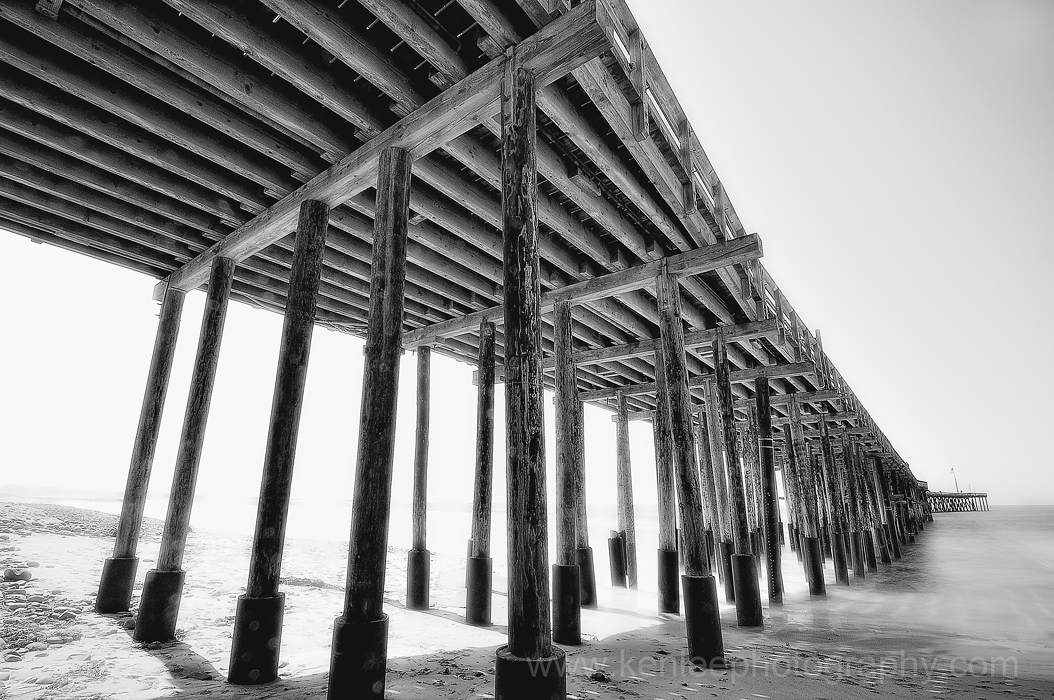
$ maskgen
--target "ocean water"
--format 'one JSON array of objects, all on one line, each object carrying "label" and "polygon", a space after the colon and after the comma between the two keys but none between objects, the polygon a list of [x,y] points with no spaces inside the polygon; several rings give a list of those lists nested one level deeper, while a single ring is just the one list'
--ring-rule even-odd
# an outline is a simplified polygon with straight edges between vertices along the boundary
[{"label": "ocean water", "polygon": [[[773,629],[764,633],[790,643],[816,637],[816,633],[850,631],[847,650],[894,654],[906,649],[925,649],[936,655],[1019,655],[1032,675],[1054,680],[1054,530],[1054,507],[998,506],[987,512],[937,514],[912,543],[903,547],[903,557],[845,588],[836,586],[829,561],[826,568],[828,599],[810,602],[802,570],[794,554],[784,547],[783,563],[787,605],[782,609],[769,609]],[[305,540],[348,541],[352,504],[343,501],[293,500],[290,511],[287,546],[298,547]],[[470,530],[470,504],[433,504],[428,511],[428,548],[437,556],[464,557]],[[195,503],[191,521],[194,527],[250,537],[255,521],[256,501],[201,497]],[[616,521],[613,503],[590,506],[589,527],[601,597],[621,600],[625,593],[610,590],[606,537]],[[636,518],[640,595],[655,593],[657,527],[655,507],[637,507]],[[506,520],[504,504],[494,507],[492,549],[497,587],[506,572]],[[411,514],[409,503],[392,505],[389,546],[410,548]],[[69,505],[119,513],[120,502],[113,500],[61,501]],[[164,519],[167,498],[149,498],[145,514]],[[721,614],[734,618],[730,605]],[[550,521],[550,562],[553,545]]]}]

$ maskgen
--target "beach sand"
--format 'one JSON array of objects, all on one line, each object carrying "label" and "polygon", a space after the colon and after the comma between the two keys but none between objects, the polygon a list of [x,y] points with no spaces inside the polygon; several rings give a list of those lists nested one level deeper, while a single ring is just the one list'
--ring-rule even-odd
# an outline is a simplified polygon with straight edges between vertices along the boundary
[{"label": "beach sand", "polygon": [[[287,597],[279,682],[264,686],[240,687],[226,684],[235,602],[245,583],[251,542],[247,538],[199,530],[191,533],[184,563],[187,574],[175,642],[143,645],[131,639],[134,614],[100,615],[92,611],[103,560],[112,553],[115,516],[76,509],[22,504],[0,504],[0,564],[32,575],[31,580],[0,583],[0,697],[141,700],[160,698],[325,698],[332,624],[342,607],[347,545],[329,541],[289,540],[284,562],[282,589]],[[765,630],[738,630],[733,606],[721,603],[729,670],[699,670],[684,659],[684,619],[656,614],[655,595],[600,586],[600,608],[581,613],[585,644],[567,650],[569,698],[810,698],[905,697],[925,693],[974,698],[1054,698],[1054,657],[1048,645],[907,630],[884,616],[881,606],[869,606],[864,588],[837,591],[845,600],[810,601],[792,583],[785,608],[766,611]],[[431,610],[417,613],[404,609],[406,551],[390,547],[385,596],[390,628],[387,696],[393,698],[492,698],[494,650],[506,641],[503,624],[484,629],[464,625],[464,563],[453,556],[432,556]],[[148,519],[144,525],[133,613],[144,575],[157,553],[161,524]],[[507,614],[502,593],[494,594],[494,620],[503,622]],[[801,575],[792,554],[785,557],[787,582]],[[1014,657],[1012,668],[992,661]]]}]

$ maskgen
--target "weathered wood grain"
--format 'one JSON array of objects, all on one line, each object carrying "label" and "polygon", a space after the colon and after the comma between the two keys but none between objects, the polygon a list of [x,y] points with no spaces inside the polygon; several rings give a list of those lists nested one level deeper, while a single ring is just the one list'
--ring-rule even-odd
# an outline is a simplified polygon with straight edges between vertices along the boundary
[{"label": "weathered wood grain", "polygon": [[175,571],[181,569],[200,462],[212,393],[219,359],[222,336],[235,265],[233,259],[217,258],[212,265],[207,295],[178,450],[163,535],[155,566],[159,571]]},{"label": "weathered wood grain", "polygon": [[543,397],[540,362],[540,291],[538,275],[538,236],[535,200],[537,186],[534,150],[536,137],[535,80],[530,69],[515,59],[507,63],[502,88],[502,166],[503,170],[504,304],[508,510],[508,565],[509,653],[523,658],[543,658],[551,655],[550,611],[546,505]]},{"label": "weathered wood grain", "polygon": [[562,565],[574,565],[576,561],[577,534],[576,529],[578,493],[578,483],[583,467],[580,458],[577,409],[578,405],[576,370],[572,357],[573,352],[571,330],[571,302],[559,302],[554,308],[553,317],[555,341],[556,373],[555,381],[556,441],[557,454],[556,469],[556,563]]},{"label": "weathered wood grain", "polygon": [[477,384],[477,421],[471,538],[472,544],[472,557],[489,557],[490,553],[494,425],[495,345],[495,328],[493,323],[484,321],[480,324],[478,361],[479,373]]},{"label": "weathered wood grain", "polygon": [[431,350],[426,345],[417,349],[417,401],[414,461],[414,477],[412,499],[412,549],[423,550],[427,549],[426,541],[427,525],[427,490],[430,412],[430,366]]},{"label": "weathered wood grain", "polygon": [[306,383],[330,209],[323,203],[310,200],[302,203],[298,221],[293,263],[289,283],[264,461],[254,538],[246,593],[252,597],[273,597],[278,592],[297,440]]},{"label": "weathered wood grain", "polygon": [[377,217],[375,221],[373,274],[371,282],[370,310],[365,349],[361,416],[354,491],[344,618],[353,622],[371,622],[381,619],[385,576],[397,405],[405,272],[405,252],[412,156],[405,148],[387,148],[381,151],[377,184]]}]

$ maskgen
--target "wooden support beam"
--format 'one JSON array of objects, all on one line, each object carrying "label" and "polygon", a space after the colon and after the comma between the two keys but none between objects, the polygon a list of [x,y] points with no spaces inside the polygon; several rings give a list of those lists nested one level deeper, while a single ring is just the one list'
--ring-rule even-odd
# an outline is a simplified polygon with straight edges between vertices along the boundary
[{"label": "wooden support beam", "polygon": [[296,244],[287,300],[261,485],[256,527],[246,595],[255,598],[276,596],[278,590],[298,430],[306,381],[328,222],[329,210],[322,202],[306,201],[301,207],[297,228]]},{"label": "wooden support beam", "polygon": [[480,326],[479,337],[479,355],[477,364],[480,374],[477,383],[477,426],[475,476],[473,493],[472,548],[472,557],[490,557],[490,505],[492,498],[493,443],[495,352],[495,328],[493,323],[483,321]]},{"label": "wooden support beam", "polygon": [[[660,344],[659,338],[624,344],[574,352],[574,362],[579,366],[594,363],[637,357],[646,357],[653,356]],[[765,320],[721,328],[728,342],[739,341],[746,341],[757,338],[774,337],[778,332],[778,326],[773,318]],[[685,349],[708,348],[715,338],[716,328],[685,333]],[[553,366],[555,360],[551,357],[545,357],[543,361],[543,368],[547,369]]]},{"label": "wooden support beam", "polygon": [[174,637],[183,579],[182,565],[203,445],[212,391],[214,385],[227,307],[233,280],[235,261],[218,257],[212,265],[207,296],[174,472],[164,530],[154,570],[148,573],[141,598],[139,616],[134,635],[136,641],[171,641]]},{"label": "wooden support beam", "polygon": [[[385,148],[396,147],[406,149],[412,158],[419,158],[464,132],[497,109],[501,78],[508,59],[500,58],[492,61],[449,90],[434,98],[244,225],[169,277],[164,284],[179,289],[193,289],[203,281],[204,271],[213,257],[221,256],[241,260],[289,233],[299,203],[305,199],[316,199],[334,206],[371,186],[380,152]],[[524,67],[536,73],[538,84],[545,85],[599,54],[607,46],[604,6],[587,1],[519,44],[512,52],[512,58]],[[575,41],[553,41],[557,37],[573,37]]]},{"label": "wooden support beam", "polygon": [[680,316],[680,301],[675,279],[664,265],[660,270],[656,287],[665,373],[666,391],[669,395],[671,427],[676,457],[676,483],[681,525],[684,538],[684,562],[687,574],[697,576],[711,575],[703,537],[704,525],[698,478],[698,460],[695,447],[687,376],[684,364],[683,326]]},{"label": "wooden support beam", "polygon": [[508,643],[504,653],[523,659],[549,658],[553,653],[551,638],[546,504],[543,393],[540,366],[540,288],[538,276],[538,233],[535,202],[537,187],[535,160],[536,125],[535,78],[531,67],[514,55],[504,66],[501,101],[502,131],[504,277],[504,302],[507,464],[509,546],[508,551],[508,598],[509,614]]},{"label": "wooden support beam", "polygon": [[[557,301],[565,300],[577,303],[586,303],[640,289],[650,285],[664,261],[671,275],[676,276],[700,274],[730,264],[760,257],[762,253],[760,240],[755,234],[723,244],[710,246],[671,256],[662,261],[657,261],[549,291],[542,295],[540,302],[542,311],[549,311]],[[422,329],[407,332],[403,341],[408,347],[435,342],[442,338],[459,335],[468,332],[483,320],[498,321],[502,315],[503,307],[497,306]]]},{"label": "wooden support beam", "polygon": [[[815,366],[810,362],[804,362],[752,368],[730,372],[730,381],[734,383],[748,383],[761,376],[772,378],[777,378],[799,376],[811,376],[815,371]],[[622,391],[628,396],[642,394],[653,394],[656,389],[654,382],[581,392],[580,396],[583,401],[593,401],[612,398],[617,391]],[[712,380],[713,374],[694,376],[689,382],[689,388],[697,388],[705,386],[706,382]]]},{"label": "wooden support beam", "polygon": [[571,334],[571,303],[566,301],[555,304],[554,313],[556,371],[555,384],[556,438],[557,457],[556,468],[556,494],[557,510],[556,547],[557,565],[576,565],[576,515],[578,486],[577,481],[582,470],[578,446],[579,440],[576,408],[578,404],[576,370],[570,356],[572,351]]},{"label": "wooden support beam", "polygon": [[671,428],[676,456],[676,490],[683,536],[683,557],[686,575],[682,577],[689,656],[708,666],[724,664],[724,649],[714,580],[711,574],[704,533],[703,511],[699,485],[698,460],[692,426],[692,417],[683,343],[683,323],[680,312],[680,299],[676,281],[664,265],[656,280],[656,295],[665,372],[662,379],[666,382],[670,408]]},{"label": "wooden support beam", "polygon": [[405,252],[412,156],[406,148],[386,148],[380,152],[374,241],[369,320],[366,340],[361,414],[345,597],[343,615],[335,621],[329,683],[329,697],[354,696],[383,699],[387,636],[387,619],[383,607],[398,389],[405,268]]},{"label": "wooden support beam", "polygon": [[775,473],[775,455],[772,437],[771,415],[769,400],[769,380],[765,377],[759,377],[754,382],[760,467],[762,482],[762,504],[768,590],[768,600],[770,606],[783,604],[783,583],[780,538],[781,532],[778,489]]},{"label": "wooden support beam", "polygon": [[298,222],[293,264],[290,277],[275,384],[246,593],[238,597],[228,678],[232,684],[267,684],[277,679],[285,595],[279,593],[279,587],[297,438],[308,368],[330,208],[320,202],[307,201],[302,204]]},{"label": "wooden support beam", "polygon": [[677,551],[676,493],[674,484],[675,466],[676,461],[673,440],[669,401],[669,393],[665,379],[665,370],[661,345],[654,354],[657,382],[657,400],[656,419],[653,426],[653,432],[657,485],[658,509],[658,542],[660,551]]},{"label": "wooden support beam", "polygon": [[378,179],[378,216],[375,229],[373,274],[363,387],[363,405],[356,470],[355,493],[344,616],[348,621],[369,622],[381,619],[391,481],[401,337],[406,232],[412,156],[407,149],[389,148],[382,151]]},{"label": "wooden support beam", "polygon": [[96,611],[102,613],[124,612],[129,609],[137,563],[136,552],[159,430],[178,336],[185,293],[174,290],[163,299],[142,402],[116,534],[113,556],[105,561],[96,602]]},{"label": "wooden support beam", "polygon": [[430,363],[431,349],[425,345],[417,349],[417,405],[414,462],[414,476],[412,506],[412,550],[426,550],[427,482],[430,410]]},{"label": "wooden support beam", "polygon": [[616,488],[618,529],[623,538],[626,557],[627,586],[634,590],[638,585],[637,568],[636,536],[634,512],[631,463],[626,401],[624,395],[616,394]]},{"label": "wooden support beam", "polygon": [[736,554],[752,554],[742,471],[740,461],[740,452],[736,437],[728,364],[723,334],[718,332],[713,343],[713,353],[715,360],[715,391],[716,405],[721,417],[722,433],[729,493],[729,513],[732,526],[732,536]]},{"label": "wooden support beam", "polygon": [[158,555],[156,569],[163,571],[178,571],[181,567],[189,525],[189,521],[211,399],[219,357],[220,347],[235,263],[227,258],[217,258],[212,265],[209,281],[209,290],[202,322],[195,362],[177,457],[164,535]]}]

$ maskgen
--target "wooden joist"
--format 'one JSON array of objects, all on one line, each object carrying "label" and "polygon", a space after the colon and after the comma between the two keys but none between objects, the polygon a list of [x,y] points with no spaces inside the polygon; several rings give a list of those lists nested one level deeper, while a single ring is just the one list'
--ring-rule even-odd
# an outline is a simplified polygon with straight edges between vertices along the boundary
[{"label": "wooden joist", "polygon": [[[496,112],[505,59],[496,59],[450,89],[433,99],[265,211],[170,276],[164,284],[177,289],[194,289],[203,282],[212,259],[221,256],[241,260],[288,234],[294,224],[299,205],[305,199],[316,199],[334,206],[369,187],[376,175],[379,152],[388,146],[406,148],[414,159],[424,155]],[[547,84],[604,50],[607,43],[602,6],[585,2],[575,10],[518,45],[514,51],[517,61],[536,73],[539,85]],[[559,37],[574,37],[575,41],[553,41]]]},{"label": "wooden joist", "polygon": [[[816,369],[812,363],[804,362],[758,367],[730,372],[730,382],[743,384],[753,382],[757,377],[780,378],[799,376],[815,376]],[[618,390],[627,395],[648,394],[653,394],[656,389],[654,382],[633,385],[621,386],[611,388],[582,392],[579,397],[584,401],[590,401],[613,398]],[[707,381],[713,381],[713,375],[700,375],[690,378],[689,383],[690,388],[703,387]]]}]

